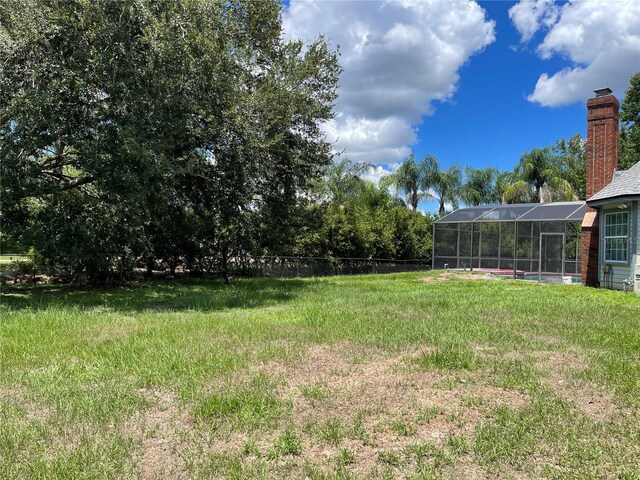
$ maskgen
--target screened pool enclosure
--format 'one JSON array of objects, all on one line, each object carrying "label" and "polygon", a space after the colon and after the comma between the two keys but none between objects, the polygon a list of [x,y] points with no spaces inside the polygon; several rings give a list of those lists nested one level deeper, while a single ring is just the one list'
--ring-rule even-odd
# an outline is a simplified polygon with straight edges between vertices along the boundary
[{"label": "screened pool enclosure", "polygon": [[555,282],[580,281],[580,247],[581,223],[586,211],[585,202],[564,202],[560,203],[497,205],[482,206],[459,209],[434,222],[433,269],[479,269],[526,279]]}]

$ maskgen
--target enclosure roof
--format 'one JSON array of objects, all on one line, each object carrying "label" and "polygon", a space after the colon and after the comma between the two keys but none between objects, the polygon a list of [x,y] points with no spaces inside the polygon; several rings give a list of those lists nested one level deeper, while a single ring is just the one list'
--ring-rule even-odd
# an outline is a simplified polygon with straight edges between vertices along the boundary
[{"label": "enclosure roof", "polygon": [[511,204],[491,205],[463,208],[457,210],[439,219],[435,223],[491,222],[496,221],[581,221],[586,211],[586,204],[583,200],[576,202],[560,202],[536,204]]},{"label": "enclosure roof", "polygon": [[623,197],[633,197],[640,196],[640,161],[628,170],[616,173],[613,180],[605,187],[588,199],[588,203],[606,203],[602,201],[612,199],[620,199]]}]

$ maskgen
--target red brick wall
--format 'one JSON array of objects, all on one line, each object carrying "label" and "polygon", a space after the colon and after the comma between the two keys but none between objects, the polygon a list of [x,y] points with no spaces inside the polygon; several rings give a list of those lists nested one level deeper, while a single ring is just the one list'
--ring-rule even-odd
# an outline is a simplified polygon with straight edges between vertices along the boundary
[{"label": "red brick wall", "polygon": [[[611,182],[614,172],[618,165],[618,143],[619,103],[616,97],[612,95],[607,95],[588,99],[587,104],[588,115],[587,120],[586,173],[586,195],[588,199]],[[598,266],[599,230],[597,224],[592,227],[583,227],[581,256],[582,268],[581,275],[583,284],[594,286],[598,284]]]},{"label": "red brick wall", "polygon": [[[598,221],[592,226],[582,228],[581,260],[581,276],[583,285],[594,286],[598,286],[599,282],[598,277],[598,259],[599,237],[599,232]],[[588,207],[587,212],[593,212],[597,210]]]},{"label": "red brick wall", "polygon": [[619,103],[616,97],[612,95],[590,98],[587,102],[588,116],[587,120],[586,171],[587,183],[585,192],[588,199],[611,182],[614,170],[618,167],[618,143]]}]

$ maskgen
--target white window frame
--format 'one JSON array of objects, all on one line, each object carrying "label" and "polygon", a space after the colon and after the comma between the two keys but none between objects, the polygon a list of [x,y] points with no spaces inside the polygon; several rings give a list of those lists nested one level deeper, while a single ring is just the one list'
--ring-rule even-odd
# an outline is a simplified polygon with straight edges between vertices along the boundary
[{"label": "white window frame", "polygon": [[[605,213],[604,232],[604,241],[603,245],[604,249],[603,255],[606,263],[615,264],[625,264],[629,262],[629,220],[630,216],[628,210],[615,212]],[[612,259],[608,258],[608,251],[607,246],[608,240],[620,240],[622,239],[625,245],[624,250],[625,256],[624,260]],[[607,235],[607,226],[621,226],[623,225],[626,227],[626,235]],[[614,216],[619,216],[624,215],[627,220],[623,223],[616,223],[612,225],[609,225],[610,220],[609,219]],[[616,251],[620,251],[618,248]]]}]

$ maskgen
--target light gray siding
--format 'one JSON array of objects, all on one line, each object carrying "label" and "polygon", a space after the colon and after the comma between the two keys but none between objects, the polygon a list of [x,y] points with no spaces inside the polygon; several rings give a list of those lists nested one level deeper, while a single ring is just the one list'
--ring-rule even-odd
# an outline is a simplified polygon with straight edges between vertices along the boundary
[{"label": "light gray siding", "polygon": [[636,224],[635,233],[635,237],[633,240],[635,243],[635,253],[632,265],[632,278],[634,278],[635,283],[634,288],[635,292],[640,296],[640,278],[638,278],[637,273],[640,273],[640,200],[635,202],[635,211],[636,213],[635,218]]},{"label": "light gray siding", "polygon": [[[640,255],[640,201],[636,201],[635,204],[636,216],[635,214],[636,224],[635,234],[636,256]],[[640,264],[637,257],[635,264]]]},{"label": "light gray siding", "polygon": [[[635,265],[639,261],[640,251],[640,202],[636,201],[630,202],[624,202],[627,206],[629,214],[629,250],[628,261],[623,264],[612,262],[605,262],[604,255],[605,229],[604,231],[605,219],[605,214],[621,210],[617,207],[622,203],[618,201],[610,204],[603,205],[600,209],[599,221],[600,237],[599,260],[599,279],[602,287],[620,290],[624,289],[624,281],[630,278],[633,280],[635,273]],[[605,266],[610,269],[610,273],[605,274]]]}]

